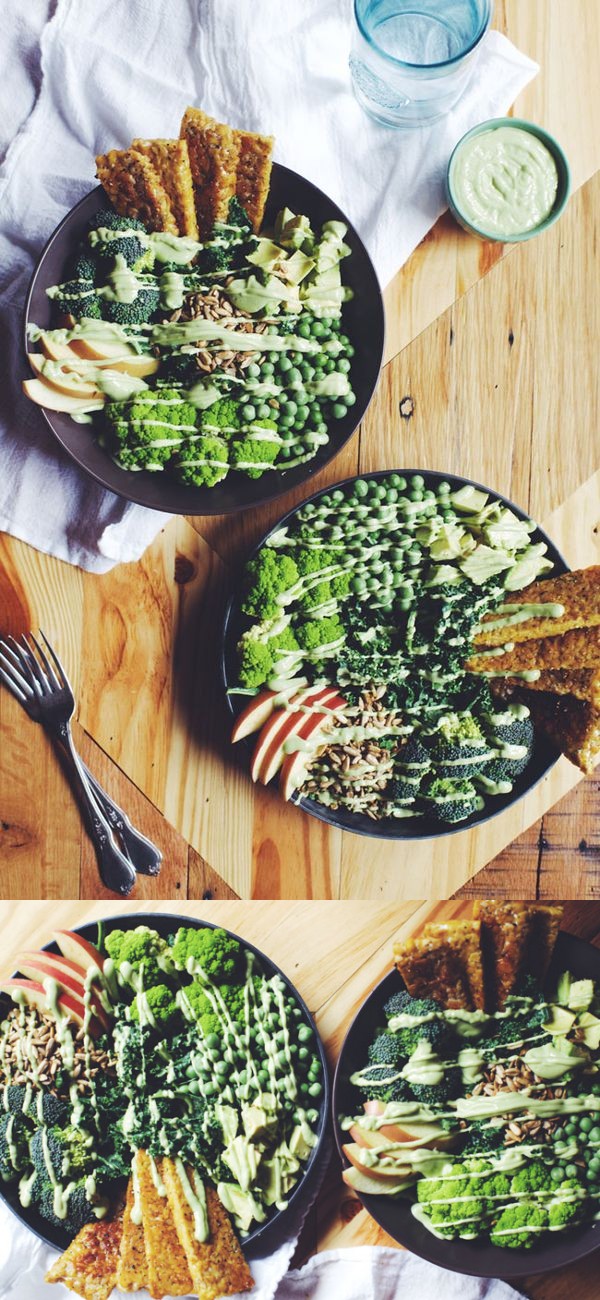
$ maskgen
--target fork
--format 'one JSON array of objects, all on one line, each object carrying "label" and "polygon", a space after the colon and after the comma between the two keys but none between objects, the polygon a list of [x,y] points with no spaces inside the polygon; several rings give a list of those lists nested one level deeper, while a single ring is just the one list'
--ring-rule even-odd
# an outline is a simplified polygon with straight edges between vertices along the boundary
[{"label": "fork", "polygon": [[[150,874],[157,874],[162,856],[155,846],[133,827],[123,810],[111,800],[91,775],[75,749],[70,724],[75,706],[73,691],[61,663],[43,633],[40,633],[56,667],[55,672],[39,642],[30,634],[30,642],[23,636],[19,645],[12,637],[0,642],[0,676],[31,718],[40,723],[59,741],[68,760],[88,813],[103,880],[108,887],[121,894],[128,895],[135,884],[135,868]],[[113,832],[120,836],[127,855],[120,849]]]}]

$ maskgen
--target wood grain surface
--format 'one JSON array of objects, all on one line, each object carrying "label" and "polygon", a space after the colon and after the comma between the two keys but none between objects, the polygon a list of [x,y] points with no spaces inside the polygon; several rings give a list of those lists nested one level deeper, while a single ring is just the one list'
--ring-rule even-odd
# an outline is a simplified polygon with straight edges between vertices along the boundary
[{"label": "wood grain surface", "polygon": [[[472,904],[463,900],[427,902],[413,900],[394,905],[371,902],[330,902],[236,901],[150,903],[78,902],[0,902],[0,931],[3,941],[0,975],[12,974],[19,950],[36,948],[48,940],[50,929],[74,927],[98,919],[137,910],[164,911],[193,916],[221,924],[258,946],[284,970],[306,1001],[316,1020],[332,1071],[351,1021],[368,994],[391,967],[393,940],[417,932],[426,921],[470,915]],[[373,1221],[353,1194],[341,1181],[339,1158],[333,1154],[317,1201],[307,1219],[294,1262],[297,1266],[318,1250],[364,1245],[387,1246],[397,1245]],[[550,1276],[531,1276],[513,1285],[532,1300],[597,1300],[597,1253],[591,1259]],[[563,928],[600,946],[600,903],[565,903]]]},{"label": "wood grain surface", "polygon": [[[0,535],[0,633],[43,627],[63,658],[76,687],[83,745],[109,786],[149,833],[173,847],[160,879],[136,887],[136,898],[200,897],[209,876],[215,890],[253,898],[399,898],[421,893],[438,896],[481,887],[473,878],[485,868],[494,873],[495,892],[514,893],[513,878],[534,894],[595,897],[600,887],[597,780],[578,786],[579,773],[563,759],[529,797],[479,830],[427,844],[365,840],[328,829],[249,781],[243,760],[228,744],[229,721],[218,683],[219,627],[228,594],[234,587],[248,549],[284,510],[316,488],[367,469],[413,466],[469,475],[506,494],[544,523],[573,566],[600,559],[600,415],[598,256],[600,241],[600,135],[594,127],[600,7],[589,0],[510,0],[495,7],[495,24],[541,64],[541,72],[518,100],[514,112],[542,122],[559,135],[572,165],[575,193],[560,223],[538,239],[508,248],[474,241],[443,217],[386,291],[389,360],[361,430],[318,479],[269,507],[234,517],[165,521],[165,527],[139,563],[119,566],[101,577],[84,573]],[[0,897],[104,897],[78,811],[46,738],[0,689]]]}]

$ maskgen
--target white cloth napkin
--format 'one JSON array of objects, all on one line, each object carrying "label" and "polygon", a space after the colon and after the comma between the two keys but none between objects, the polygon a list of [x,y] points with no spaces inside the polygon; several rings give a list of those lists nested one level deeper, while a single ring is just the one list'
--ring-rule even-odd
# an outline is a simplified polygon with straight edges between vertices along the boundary
[{"label": "white cloth napkin", "polygon": [[386,284],[444,210],[443,176],[451,148],[468,127],[506,110],[538,68],[497,31],[487,34],[474,76],[460,103],[443,121],[427,129],[395,132],[369,121],[351,94],[347,65],[352,7],[349,0],[186,0],[166,6],[162,0],[104,0],[101,8],[84,0],[3,0],[3,65],[0,69],[0,222],[0,311],[5,329],[0,365],[0,528],[49,553],[96,572],[139,557],[166,520],[164,514],[129,505],[99,487],[73,465],[52,438],[38,410],[21,395],[20,380],[27,373],[22,354],[21,313],[28,281],[43,243],[70,207],[94,185],[94,154],[129,143],[134,136],[175,136],[186,104],[197,104],[229,123],[276,135],[275,157],[320,185],[348,214],[368,246],[382,283]]}]

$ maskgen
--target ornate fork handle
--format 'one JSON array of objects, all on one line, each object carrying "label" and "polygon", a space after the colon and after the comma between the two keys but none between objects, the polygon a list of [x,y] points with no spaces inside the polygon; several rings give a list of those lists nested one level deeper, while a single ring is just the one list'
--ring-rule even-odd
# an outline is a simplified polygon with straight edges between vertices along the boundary
[{"label": "ornate fork handle", "polygon": [[88,814],[91,833],[95,845],[103,883],[111,890],[125,896],[129,895],[135,883],[136,875],[134,868],[129,860],[114,842],[110,823],[105,816],[95,796],[82,761],[78,754],[73,741],[69,722],[55,722],[51,728],[61,743]]},{"label": "ornate fork handle", "polygon": [[162,858],[161,852],[150,840],[134,827],[124,810],[111,798],[99,783],[82,759],[82,765],[95,799],[113,829],[117,831],[137,871],[154,877],[160,873]]}]

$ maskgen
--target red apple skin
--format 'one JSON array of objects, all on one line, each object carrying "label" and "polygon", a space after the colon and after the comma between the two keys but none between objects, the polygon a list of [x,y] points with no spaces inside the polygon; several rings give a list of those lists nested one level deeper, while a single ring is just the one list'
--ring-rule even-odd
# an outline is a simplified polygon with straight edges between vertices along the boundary
[{"label": "red apple skin", "polygon": [[[65,992],[71,992],[85,1004],[85,973],[74,963],[50,953],[21,953],[17,963],[18,968],[26,977],[35,980],[40,976],[53,978]],[[98,991],[91,989],[91,1004],[94,1014],[107,1031],[110,1026],[110,1021],[100,1002]]]},{"label": "red apple skin", "polygon": [[291,721],[299,716],[304,718],[304,714],[295,714],[294,705],[306,704],[314,700],[322,692],[313,689],[300,692],[289,700],[289,708],[276,710],[261,730],[251,759],[251,775],[253,782],[261,778],[261,771],[269,755],[276,746],[281,734],[289,734],[287,729]]},{"label": "red apple skin", "polygon": [[[42,1013],[51,1014],[50,1010],[47,1004],[47,995],[43,985],[37,981],[16,978],[3,981],[0,985],[0,992],[7,992],[11,997],[13,991],[24,991],[28,1005],[35,1007]],[[60,1010],[80,1028],[84,1025],[85,1008],[83,1002],[70,992],[66,992],[58,995],[57,1003]],[[88,1028],[89,1035],[94,1038],[98,1037],[102,1027],[96,1017],[92,1015]]]},{"label": "red apple skin", "polygon": [[349,1131],[353,1141],[356,1145],[366,1149],[371,1148],[383,1147],[389,1145],[389,1141],[380,1130],[367,1130],[363,1129],[358,1125],[353,1125]]},{"label": "red apple skin", "polygon": [[[286,760],[285,742],[292,737],[307,738],[321,727],[328,716],[328,713],[318,711],[307,715],[303,712],[292,714],[287,727],[277,733],[276,738],[270,746],[260,767],[258,778],[266,786]],[[322,690],[308,701],[312,709],[332,709],[340,698],[333,686]]]},{"label": "red apple skin", "polygon": [[276,691],[264,691],[253,699],[237,718],[231,736],[231,742],[236,743],[261,728],[268,720],[274,710],[273,702],[276,698]]},{"label": "red apple skin", "polygon": [[382,1115],[385,1110],[385,1105],[380,1100],[372,1099],[364,1103],[364,1110],[367,1115]]},{"label": "red apple skin", "polygon": [[390,1182],[396,1183],[401,1182],[409,1176],[411,1172],[409,1166],[398,1165],[395,1169],[382,1170],[361,1164],[360,1155],[364,1148],[356,1148],[354,1144],[347,1144],[342,1147],[344,1154],[351,1164],[370,1178],[373,1178],[383,1183]]},{"label": "red apple skin", "polygon": [[64,957],[77,963],[86,971],[90,965],[95,965],[101,972],[103,969],[104,959],[96,947],[77,933],[68,931],[59,930],[53,932],[53,937]]},{"label": "red apple skin", "polygon": [[[291,796],[301,783],[306,767],[307,759],[311,756],[299,751],[285,757],[281,768],[279,784],[280,794],[285,801],[289,801]],[[346,703],[340,695],[336,695],[326,703],[328,712],[311,717],[306,723],[296,734],[302,739],[308,739],[322,724],[328,717],[331,712],[337,712],[343,709]]]}]

